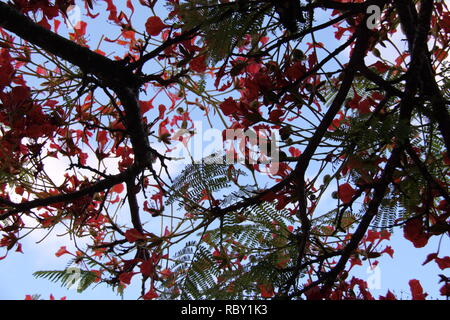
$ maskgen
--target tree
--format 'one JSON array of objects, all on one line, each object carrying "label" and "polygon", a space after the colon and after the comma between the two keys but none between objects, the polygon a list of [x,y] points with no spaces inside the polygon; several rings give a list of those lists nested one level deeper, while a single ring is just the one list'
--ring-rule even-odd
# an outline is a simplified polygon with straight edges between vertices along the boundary
[{"label": "tree", "polygon": [[[94,282],[104,282],[120,292],[141,275],[143,299],[184,298],[373,299],[365,281],[349,276],[350,269],[364,258],[374,262],[383,254],[393,255],[392,247],[378,245],[389,241],[391,232],[399,231],[418,248],[425,246],[431,237],[450,236],[449,156],[450,138],[448,56],[450,33],[450,13],[444,1],[422,0],[316,1],[253,1],[166,0],[167,16],[156,1],[83,1],[82,19],[63,31],[76,2],[72,0],[14,0],[0,3],[1,51],[0,58],[0,125],[1,131],[0,246],[7,251],[21,251],[21,240],[32,230],[62,228],[75,239],[84,239],[84,246],[75,241],[76,253],[62,247],[55,255],[72,255],[82,290]],[[168,153],[179,140],[186,145],[196,137],[195,117],[207,119],[213,128],[222,125],[225,149],[186,166],[176,178],[169,173],[177,160]],[[67,165],[62,184],[53,181],[45,164],[47,158],[55,158]],[[71,284],[72,275],[68,270],[36,272],[36,276]],[[443,270],[449,267],[449,257],[439,252],[431,253],[424,263],[434,262]],[[409,281],[414,300],[426,297],[418,280]],[[441,295],[449,297],[449,279],[441,274]],[[407,37],[405,49],[393,38],[401,32]],[[322,203],[332,201],[332,211],[317,210]],[[384,56],[387,45],[395,49],[395,57]],[[108,34],[95,35],[95,29],[103,29]],[[333,46],[330,34],[341,42]],[[389,291],[384,299],[397,298]],[[326,194],[334,190],[332,200]]]}]

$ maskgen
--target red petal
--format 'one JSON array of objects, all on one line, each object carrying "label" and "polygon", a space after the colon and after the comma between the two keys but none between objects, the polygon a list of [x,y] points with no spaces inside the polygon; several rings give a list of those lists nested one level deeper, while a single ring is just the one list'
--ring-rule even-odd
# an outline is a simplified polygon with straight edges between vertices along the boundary
[{"label": "red petal", "polygon": [[219,105],[220,107],[220,108],[225,115],[230,115],[234,113],[238,110],[238,107],[236,102],[233,98],[229,97],[231,98],[227,98],[224,102]]},{"label": "red petal", "polygon": [[354,195],[355,194],[355,190],[352,188],[350,184],[346,183],[344,184],[339,186],[338,189],[338,196],[344,203],[349,203]]},{"label": "red petal", "polygon": [[272,286],[270,285],[259,284],[258,287],[260,289],[261,295],[264,298],[270,298],[274,296],[274,291]]},{"label": "red petal", "polygon": [[404,236],[406,239],[411,241],[416,248],[420,248],[425,246],[428,242],[428,240],[429,236],[424,232],[423,223],[421,219],[422,218],[415,218],[411,220],[410,220],[405,224],[404,231]]},{"label": "red petal", "polygon": [[394,250],[393,251],[392,247],[388,246],[381,252],[389,254],[391,257],[392,258],[393,258]]},{"label": "red petal", "polygon": [[441,270],[443,270],[450,267],[450,257],[448,256],[447,256],[443,258],[436,258],[435,260]]},{"label": "red petal", "polygon": [[66,250],[66,246],[62,246],[55,254],[55,256],[59,257],[65,254],[70,254],[70,252]]},{"label": "red petal", "polygon": [[425,300],[427,294],[423,292],[423,289],[419,281],[415,279],[413,279],[409,281],[409,284],[412,296],[412,300]]},{"label": "red petal", "polygon": [[150,300],[154,299],[158,297],[158,295],[154,289],[153,288],[147,292],[143,297],[144,300]]},{"label": "red petal", "polygon": [[151,260],[145,260],[140,266],[141,273],[145,276],[150,278],[154,276],[155,270],[154,262]]},{"label": "red petal", "polygon": [[191,60],[190,65],[190,69],[193,71],[201,73],[205,72],[207,67],[206,64],[206,56],[204,55],[200,56],[199,56]]},{"label": "red petal", "polygon": [[134,272],[124,272],[126,273],[122,273],[119,277],[120,282],[124,283],[125,284],[129,285],[133,276],[138,273]]},{"label": "red petal", "polygon": [[322,300],[323,296],[319,287],[314,287],[305,292],[305,296],[307,297],[307,300]]},{"label": "red petal", "polygon": [[290,147],[288,150],[290,154],[294,157],[299,157],[301,155],[301,151],[298,149],[294,147]]},{"label": "red petal", "polygon": [[450,295],[450,283],[446,283],[443,287],[441,287],[440,291],[441,295],[449,297]]},{"label": "red petal", "polygon": [[111,191],[117,193],[122,193],[124,190],[124,186],[121,182],[121,184],[118,184],[112,187]]},{"label": "red petal", "polygon": [[135,229],[130,229],[125,232],[125,236],[129,242],[134,242],[138,240],[142,240],[145,239],[145,236],[137,230]]},{"label": "red petal", "polygon": [[435,253],[431,253],[433,254],[429,254],[426,259],[423,263],[422,265],[424,265],[428,263],[436,258],[437,258],[437,254]]},{"label": "red petal", "polygon": [[148,18],[148,19],[145,25],[147,31],[151,36],[155,36],[159,35],[161,31],[165,28],[166,28],[166,25],[162,22],[160,18],[156,16],[155,16]]},{"label": "red petal", "polygon": [[390,291],[388,289],[388,291],[385,297],[381,296],[378,298],[381,300],[397,300],[396,296]]}]

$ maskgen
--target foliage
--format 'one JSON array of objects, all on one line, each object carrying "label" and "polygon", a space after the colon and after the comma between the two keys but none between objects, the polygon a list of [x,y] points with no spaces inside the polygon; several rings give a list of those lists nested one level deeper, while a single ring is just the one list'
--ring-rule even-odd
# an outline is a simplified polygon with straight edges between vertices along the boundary
[{"label": "foliage", "polygon": [[[22,252],[31,232],[46,238],[62,234],[67,241],[54,255],[72,258],[66,270],[37,271],[33,275],[69,287],[75,279],[80,293],[94,284],[105,284],[122,294],[132,282],[142,281],[139,299],[397,299],[389,290],[385,296],[373,297],[367,282],[352,276],[352,270],[365,261],[374,267],[382,256],[395,256],[389,242],[392,233],[401,231],[414,248],[425,248],[431,239],[448,240],[450,211],[449,176],[450,154],[449,71],[450,11],[445,1],[412,0],[328,1],[276,1],[268,0],[234,1],[191,0],[133,1],[14,0],[0,2],[0,233],[0,260],[10,259],[10,251]],[[444,271],[450,264],[440,247],[423,259]],[[427,297],[418,279],[408,281],[413,300]],[[218,152],[197,162],[196,155],[206,147],[201,143],[219,137],[211,143]],[[441,296],[449,296],[447,276],[435,274]],[[367,11],[372,4],[380,7],[380,18]],[[187,149],[187,156],[179,158],[175,152]],[[39,295],[26,295],[27,299],[40,299]],[[68,271],[77,269],[76,278]]]}]

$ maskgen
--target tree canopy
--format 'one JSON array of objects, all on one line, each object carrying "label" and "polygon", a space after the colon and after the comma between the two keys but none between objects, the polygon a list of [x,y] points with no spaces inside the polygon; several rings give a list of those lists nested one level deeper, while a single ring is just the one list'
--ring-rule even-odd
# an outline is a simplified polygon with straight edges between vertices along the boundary
[{"label": "tree canopy", "polygon": [[[389,243],[392,233],[400,232],[416,248],[423,248],[432,237],[447,238],[450,234],[449,165],[450,161],[449,71],[450,11],[443,0],[245,0],[135,0],[0,0],[0,251],[0,259],[7,259],[10,251],[22,252],[22,242],[32,232],[45,231],[50,236],[64,232],[72,242],[54,254],[70,260],[66,270],[36,270],[35,275],[70,286],[75,279],[80,292],[95,283],[104,283],[121,293],[133,282],[143,283],[138,299],[397,299],[390,290],[383,296],[373,296],[366,281],[352,275],[351,269],[366,260],[376,267],[379,256],[395,254]],[[450,266],[444,247],[430,253],[423,264],[432,263],[443,271]],[[410,279],[411,299],[425,299],[427,295],[418,280]],[[435,274],[442,298],[450,296],[449,277]],[[48,164],[56,161],[65,168],[60,170]]]}]

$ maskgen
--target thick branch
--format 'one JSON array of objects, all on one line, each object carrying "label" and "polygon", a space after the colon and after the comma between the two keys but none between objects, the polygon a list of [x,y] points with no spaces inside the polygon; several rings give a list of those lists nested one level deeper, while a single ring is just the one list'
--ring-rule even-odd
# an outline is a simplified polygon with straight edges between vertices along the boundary
[{"label": "thick branch", "polygon": [[127,189],[127,194],[128,202],[130,209],[130,213],[133,226],[133,228],[137,230],[142,233],[143,233],[143,229],[139,213],[139,207],[136,195],[136,190],[135,192],[136,187],[134,181],[134,176],[126,181]]},{"label": "thick branch", "polygon": [[296,181],[297,195],[299,202],[299,209],[298,214],[302,227],[302,232],[299,243],[299,255],[296,262],[296,267],[291,277],[287,283],[286,294],[300,273],[303,259],[305,253],[307,242],[309,241],[310,225],[310,221],[308,217],[307,206],[307,202],[305,188],[305,173],[311,159],[336,115],[341,108],[346,98],[355,77],[356,71],[359,65],[363,64],[364,59],[368,46],[369,39],[371,33],[365,27],[361,26],[357,30],[356,39],[357,39],[353,53],[347,66],[343,72],[343,80],[338,92],[331,105],[304,151],[300,156],[294,172],[296,176],[295,181]]},{"label": "thick branch", "polygon": [[58,203],[70,202],[87,195],[92,195],[96,193],[112,187],[117,184],[127,181],[131,177],[135,177],[142,169],[138,167],[134,166],[119,174],[110,176],[80,190],[70,193],[52,196],[42,199],[38,199],[21,203],[15,203],[5,199],[0,199],[0,204],[5,204],[10,207],[14,207],[12,210],[0,215],[0,220],[4,220],[10,216],[18,213],[28,211],[35,208],[49,206]]}]

